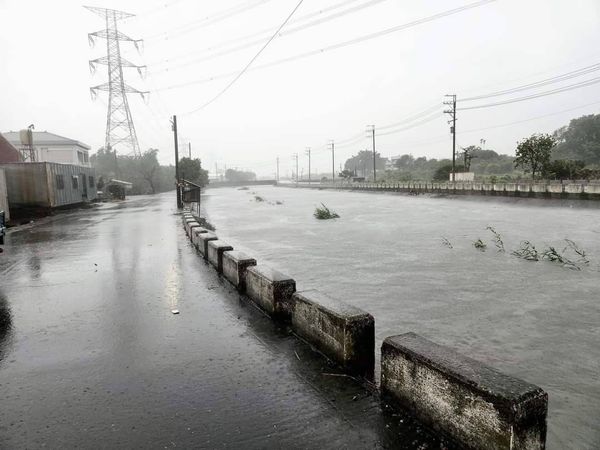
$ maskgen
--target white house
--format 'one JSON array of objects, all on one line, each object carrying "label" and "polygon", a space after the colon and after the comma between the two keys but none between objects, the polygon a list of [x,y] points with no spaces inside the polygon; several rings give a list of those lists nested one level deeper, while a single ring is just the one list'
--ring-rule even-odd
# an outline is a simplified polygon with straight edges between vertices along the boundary
[{"label": "white house", "polygon": [[[51,133],[46,131],[40,132],[33,131],[33,146],[35,150],[35,162],[52,162],[56,163],[69,164],[86,167],[91,167],[89,159],[89,146],[78,141]],[[19,132],[10,131],[2,134],[8,142],[18,149],[23,149]]]}]

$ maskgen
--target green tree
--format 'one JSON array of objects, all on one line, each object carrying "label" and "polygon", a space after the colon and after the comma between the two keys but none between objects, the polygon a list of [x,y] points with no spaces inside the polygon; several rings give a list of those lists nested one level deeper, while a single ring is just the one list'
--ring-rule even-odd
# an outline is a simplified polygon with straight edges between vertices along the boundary
[{"label": "green tree", "polygon": [[249,171],[243,171],[232,169],[226,169],[225,176],[226,180],[233,182],[239,182],[252,181],[256,179],[256,173]]},{"label": "green tree", "polygon": [[150,149],[146,151],[135,161],[134,165],[141,176],[141,178],[147,182],[150,188],[151,193],[153,194],[157,192],[157,188],[159,177],[160,165],[157,159],[158,149]]},{"label": "green tree", "polygon": [[563,127],[554,132],[554,136],[557,140],[557,144],[552,155],[557,159],[583,160],[585,164],[600,164],[600,114],[587,115],[571,120],[568,126]]},{"label": "green tree", "polygon": [[[435,171],[433,175],[433,181],[439,181],[443,182],[445,181],[449,181],[452,170],[452,163],[448,164],[444,164],[438,167]],[[456,172],[464,172],[464,166],[460,165],[456,165]]]},{"label": "green tree", "polygon": [[184,179],[192,182],[201,186],[206,186],[209,182],[207,170],[202,169],[201,162],[200,158],[193,159],[187,158],[189,157],[180,158],[179,165],[180,177]]},{"label": "green tree", "polygon": [[[366,177],[373,172],[373,152],[368,150],[363,150],[350,158],[345,162],[344,169],[349,170]],[[386,159],[381,157],[377,151],[375,154],[375,162],[377,170],[383,172],[385,169]]]},{"label": "green tree", "polygon": [[575,160],[554,160],[547,165],[545,171],[544,176],[548,178],[561,179],[559,180],[580,178],[581,169],[585,168],[585,164],[583,161]]},{"label": "green tree", "polygon": [[352,171],[346,169],[339,173],[339,177],[344,179],[348,179],[352,178],[354,174]]},{"label": "green tree", "polygon": [[531,172],[534,181],[536,173],[544,173],[550,161],[550,157],[553,148],[556,144],[556,140],[553,136],[546,134],[533,134],[532,136],[519,142],[516,151],[516,157],[514,160],[515,169],[521,167],[526,173]]}]

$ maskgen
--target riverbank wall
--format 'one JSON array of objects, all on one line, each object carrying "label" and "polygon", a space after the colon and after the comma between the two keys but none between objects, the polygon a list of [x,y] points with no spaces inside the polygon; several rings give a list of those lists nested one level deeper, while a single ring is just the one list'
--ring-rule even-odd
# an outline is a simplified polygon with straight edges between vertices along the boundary
[{"label": "riverbank wall", "polygon": [[[420,421],[462,447],[472,449],[545,449],[548,396],[541,388],[501,372],[456,352],[451,348],[434,343],[414,333],[404,333],[385,338],[381,348],[381,375],[379,392],[383,400],[410,413]],[[241,295],[274,320],[287,325],[295,335],[334,363],[348,376],[362,378],[369,386],[374,386],[375,360],[375,318],[367,312],[317,290],[309,289],[299,290],[295,279],[240,252],[219,239],[217,235],[198,225],[203,221],[186,208],[181,216],[184,230],[201,257],[239,291]]]},{"label": "riverbank wall", "polygon": [[580,183],[497,183],[449,182],[445,183],[427,182],[381,183],[311,183],[302,182],[298,183],[279,183],[278,186],[320,189],[329,189],[378,192],[392,192],[405,193],[411,195],[427,194],[448,195],[475,195],[480,196],[530,198],[571,200],[600,200],[600,182]]}]

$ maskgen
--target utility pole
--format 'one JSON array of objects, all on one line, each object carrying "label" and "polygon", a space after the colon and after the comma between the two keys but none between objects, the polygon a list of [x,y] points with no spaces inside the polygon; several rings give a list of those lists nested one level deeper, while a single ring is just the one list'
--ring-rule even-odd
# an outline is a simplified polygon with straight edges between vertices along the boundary
[{"label": "utility pole", "polygon": [[306,148],[306,153],[308,156],[308,179],[309,185],[311,182],[311,148],[309,147]]},{"label": "utility pole", "polygon": [[335,163],[334,144],[334,140],[330,140],[329,145],[330,148],[332,153],[332,182],[335,183]]},{"label": "utility pole", "polygon": [[276,181],[279,182],[279,157],[277,157],[276,160],[276,168],[277,166],[276,175]]},{"label": "utility pole", "polygon": [[176,115],[173,115],[171,123],[172,123],[172,128],[174,135],[175,157],[175,168],[176,184],[177,204],[177,208],[179,209],[183,208],[182,198],[181,193],[180,185],[179,166],[178,143],[177,120]]},{"label": "utility pole", "polygon": [[191,161],[191,142],[188,142],[189,158]]},{"label": "utility pole", "polygon": [[453,137],[452,154],[452,182],[456,181],[455,180],[456,168],[456,100],[457,96],[454,94],[444,96],[450,98],[450,100],[444,101],[444,104],[450,106],[452,109],[445,110],[444,113],[449,114],[452,119],[447,122],[452,124],[451,128],[451,132]]},{"label": "utility pole", "polygon": [[106,125],[105,148],[112,148],[121,143],[130,148],[132,155],[137,157],[141,154],[133,121],[128,102],[127,94],[139,94],[143,97],[147,92],[138,90],[125,83],[123,73],[123,68],[135,68],[141,76],[146,67],[134,64],[121,56],[120,41],[132,42],[139,51],[139,44],[142,40],[134,39],[124,34],[118,30],[117,21],[136,16],[122,11],[88,6],[83,7],[101,17],[105,23],[104,29],[88,34],[88,40],[92,46],[95,38],[101,38],[106,40],[106,56],[89,61],[90,70],[94,72],[97,64],[106,65],[108,69],[108,82],[90,88],[92,99],[96,97],[98,91],[107,91],[109,98]]},{"label": "utility pole", "polygon": [[296,186],[298,183],[298,153],[294,153],[293,156],[294,160],[295,158],[296,172]]},{"label": "utility pole", "polygon": [[373,182],[376,182],[376,157],[375,136],[375,125],[369,125],[367,129],[367,133],[371,135],[372,139],[373,163]]}]

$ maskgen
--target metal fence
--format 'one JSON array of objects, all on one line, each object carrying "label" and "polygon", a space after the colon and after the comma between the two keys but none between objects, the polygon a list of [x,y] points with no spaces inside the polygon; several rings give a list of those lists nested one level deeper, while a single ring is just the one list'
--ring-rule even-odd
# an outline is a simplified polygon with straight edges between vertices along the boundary
[{"label": "metal fence", "polygon": [[196,217],[200,217],[201,199],[201,186],[190,181],[183,179],[180,187],[181,191],[182,201],[190,210]]}]

